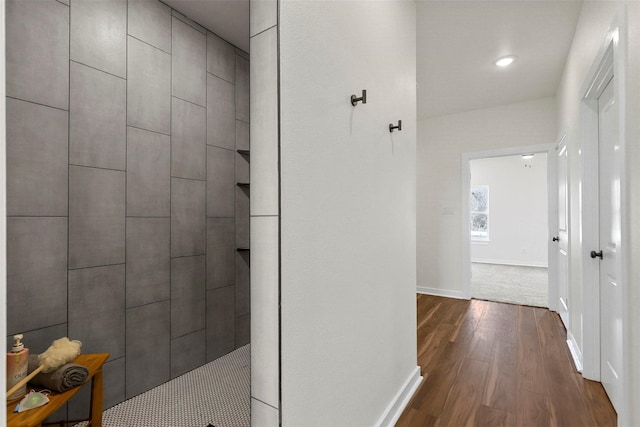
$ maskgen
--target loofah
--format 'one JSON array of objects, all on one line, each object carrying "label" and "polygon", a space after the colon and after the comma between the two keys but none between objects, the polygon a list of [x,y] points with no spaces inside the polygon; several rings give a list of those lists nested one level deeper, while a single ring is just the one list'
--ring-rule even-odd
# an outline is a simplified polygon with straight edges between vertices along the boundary
[{"label": "loofah", "polygon": [[73,360],[80,354],[81,342],[77,340],[70,340],[66,337],[64,337],[54,341],[50,347],[43,353],[38,356],[39,364],[43,367],[42,372],[48,373]]}]

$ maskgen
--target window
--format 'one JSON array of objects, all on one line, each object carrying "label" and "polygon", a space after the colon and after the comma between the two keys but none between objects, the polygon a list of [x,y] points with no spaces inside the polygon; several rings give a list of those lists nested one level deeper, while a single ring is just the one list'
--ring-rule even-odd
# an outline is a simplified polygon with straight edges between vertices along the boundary
[{"label": "window", "polygon": [[470,226],[471,232],[471,239],[478,241],[489,241],[489,187],[485,185],[486,186],[476,186],[472,187],[471,192],[470,204],[471,212],[471,222]]}]

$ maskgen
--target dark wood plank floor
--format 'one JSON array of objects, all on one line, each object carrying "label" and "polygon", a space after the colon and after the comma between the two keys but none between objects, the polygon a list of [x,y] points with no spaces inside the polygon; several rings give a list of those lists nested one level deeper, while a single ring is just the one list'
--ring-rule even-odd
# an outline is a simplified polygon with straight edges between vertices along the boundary
[{"label": "dark wood plank floor", "polygon": [[600,383],[585,380],[574,368],[566,343],[566,332],[557,314],[545,309],[476,300],[459,300],[419,294],[418,299],[418,363],[422,368],[424,380],[398,422],[397,427],[441,426],[615,426],[617,421],[615,412]]}]

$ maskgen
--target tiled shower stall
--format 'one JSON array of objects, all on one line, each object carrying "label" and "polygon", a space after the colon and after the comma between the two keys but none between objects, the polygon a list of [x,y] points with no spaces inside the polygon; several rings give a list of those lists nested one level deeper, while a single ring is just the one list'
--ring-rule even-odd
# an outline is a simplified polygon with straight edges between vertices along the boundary
[{"label": "tiled shower stall", "polygon": [[[108,352],[111,356],[105,367],[105,409],[250,343],[249,204],[249,55],[156,0],[7,0],[7,301],[7,334],[25,333],[24,341],[34,354],[42,351],[61,336],[82,340],[84,353]],[[86,415],[89,395],[85,392],[57,417],[77,418]]]}]

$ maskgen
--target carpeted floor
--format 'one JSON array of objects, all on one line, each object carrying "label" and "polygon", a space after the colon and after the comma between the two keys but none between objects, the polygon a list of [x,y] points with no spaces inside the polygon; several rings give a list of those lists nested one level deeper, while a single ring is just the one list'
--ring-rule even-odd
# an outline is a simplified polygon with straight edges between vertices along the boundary
[{"label": "carpeted floor", "polygon": [[[108,409],[103,412],[103,427],[206,427],[210,424],[216,427],[250,427],[250,345],[246,345],[216,360]],[[88,423],[80,423],[76,427],[84,426]]]},{"label": "carpeted floor", "polygon": [[531,306],[548,307],[548,269],[541,267],[528,267],[478,263],[472,263],[471,294],[473,298],[500,302],[504,302]]}]

